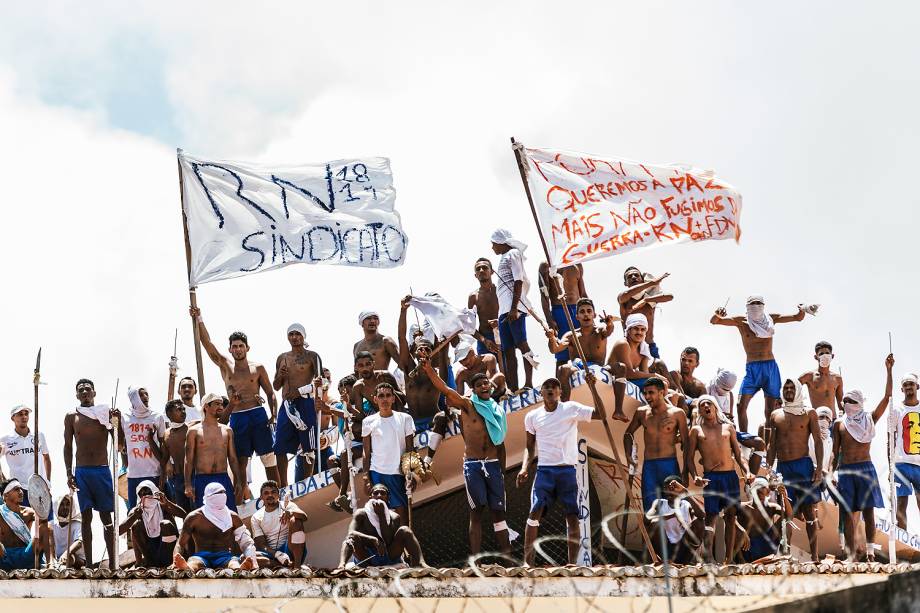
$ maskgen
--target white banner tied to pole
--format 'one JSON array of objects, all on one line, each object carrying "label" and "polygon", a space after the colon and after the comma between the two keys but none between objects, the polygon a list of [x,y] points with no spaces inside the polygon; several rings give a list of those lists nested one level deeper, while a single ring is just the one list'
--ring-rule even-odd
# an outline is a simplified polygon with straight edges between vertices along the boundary
[{"label": "white banner tied to pole", "polygon": [[223,161],[207,161],[180,154],[179,159],[183,182],[183,200],[191,249],[190,286],[264,271],[295,263],[328,264],[390,269],[404,262],[408,240],[395,207],[395,192],[388,158],[376,157],[291,166],[264,167],[254,164]]},{"label": "white banner tied to pole", "polygon": [[476,314],[468,308],[457,308],[449,303],[436,293],[429,293],[424,296],[413,296],[409,303],[421,312],[429,323],[436,336],[443,339],[459,332],[472,335],[476,332]]},{"label": "white banner tied to pole", "polygon": [[740,217],[742,201],[740,193],[711,172],[680,165],[651,165],[620,159],[554,150],[524,148],[523,152],[527,165],[527,179],[553,266],[560,267],[643,248],[694,241],[740,239]]}]

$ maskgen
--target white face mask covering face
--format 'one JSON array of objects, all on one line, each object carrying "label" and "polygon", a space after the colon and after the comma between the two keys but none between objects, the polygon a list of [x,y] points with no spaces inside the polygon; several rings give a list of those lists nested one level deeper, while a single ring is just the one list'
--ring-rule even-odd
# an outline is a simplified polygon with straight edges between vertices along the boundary
[{"label": "white face mask covering face", "polygon": [[831,354],[823,354],[818,357],[818,362],[820,366],[826,368],[830,365],[833,358]]}]

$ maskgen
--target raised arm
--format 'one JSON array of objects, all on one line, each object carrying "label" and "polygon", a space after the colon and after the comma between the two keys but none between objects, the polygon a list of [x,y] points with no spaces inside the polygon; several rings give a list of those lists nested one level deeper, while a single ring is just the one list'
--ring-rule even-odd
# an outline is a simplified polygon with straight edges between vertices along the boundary
[{"label": "raised arm", "polygon": [[798,313],[790,315],[771,314],[771,317],[775,323],[788,323],[802,321],[805,317],[806,313],[804,309],[804,305],[798,305]]},{"label": "raised arm", "polygon": [[230,360],[218,350],[211,340],[208,332],[202,318],[200,309],[195,307],[190,307],[190,315],[198,326],[200,341],[205,350],[212,362],[220,368],[222,372],[231,367]]},{"label": "raised arm", "polygon": [[664,279],[668,277],[670,273],[665,273],[660,276],[628,288],[618,295],[618,301],[621,305],[634,298],[639,294],[661,283]]},{"label": "raised arm", "polygon": [[709,322],[714,325],[720,325],[733,327],[737,327],[743,323],[743,317],[738,316],[734,317],[728,317],[725,309],[720,307],[714,313]]},{"label": "raised arm", "polygon": [[889,354],[886,358],[885,364],[886,368],[886,386],[884,395],[875,409],[872,414],[874,422],[878,422],[884,413],[889,404],[893,391],[892,369],[895,362],[893,354]]},{"label": "raised arm", "polygon": [[410,353],[409,344],[407,338],[407,314],[410,304],[411,296],[407,296],[402,299],[398,325],[398,354],[396,360],[403,372],[407,373],[414,368],[415,365]]},{"label": "raised arm", "polygon": [[471,402],[449,387],[437,373],[431,365],[429,361],[426,359],[421,361],[421,368],[429,378],[433,385],[440,393],[444,395],[448,406],[463,410],[470,408],[466,405]]}]

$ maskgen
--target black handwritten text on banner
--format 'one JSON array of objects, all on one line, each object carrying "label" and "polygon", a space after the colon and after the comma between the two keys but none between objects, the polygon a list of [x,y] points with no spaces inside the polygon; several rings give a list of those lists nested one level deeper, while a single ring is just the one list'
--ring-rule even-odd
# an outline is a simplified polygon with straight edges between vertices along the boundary
[{"label": "black handwritten text on banner", "polygon": [[179,158],[184,187],[184,204],[192,252],[190,286],[263,271],[295,263],[324,264],[385,268],[401,265],[405,258],[408,239],[402,229],[399,215],[395,210],[395,193],[388,159],[376,157],[283,167],[264,167],[247,163],[201,160],[181,154]]}]

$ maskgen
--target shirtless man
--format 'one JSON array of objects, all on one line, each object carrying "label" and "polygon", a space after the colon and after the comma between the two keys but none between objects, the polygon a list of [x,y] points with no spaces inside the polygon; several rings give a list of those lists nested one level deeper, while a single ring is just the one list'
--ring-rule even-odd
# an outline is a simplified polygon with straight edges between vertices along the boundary
[{"label": "shirtless man", "polygon": [[[221,354],[211,340],[198,308],[190,307],[190,314],[197,323],[201,342],[213,363],[219,367],[227,392],[230,413],[229,424],[232,429],[240,474],[246,476],[247,465],[253,453],[258,454],[265,468],[267,478],[278,481],[279,477],[276,457],[273,448],[273,438],[270,423],[274,422],[277,415],[276,398],[267,372],[263,365],[248,361],[249,344],[247,336],[241,332],[233,332],[229,338],[230,357]],[[270,410],[270,418],[266,415],[259,389],[265,392]]]},{"label": "shirtless man", "polygon": [[49,531],[47,522],[39,522],[38,538],[33,538],[31,528],[36,519],[36,515],[32,508],[21,506],[25,490],[17,479],[12,479],[1,484],[2,500],[0,507],[0,569],[8,572],[19,569],[27,570],[35,567],[35,548],[39,550],[39,559],[40,565],[46,561],[50,552],[49,545]]},{"label": "shirtless man", "polygon": [[373,411],[377,410],[375,395],[376,386],[382,383],[388,383],[396,392],[396,399],[395,410],[402,410],[405,403],[405,395],[399,391],[396,380],[391,373],[385,370],[376,370],[373,356],[367,351],[355,353],[354,368],[358,379],[351,390],[351,400],[352,406],[362,406],[366,399]]},{"label": "shirtless man", "polygon": [[[651,356],[646,338],[648,327],[648,322],[644,314],[634,313],[626,318],[624,326],[626,337],[615,342],[607,362],[607,367],[617,379],[625,379],[637,386],[640,390],[644,390],[646,380],[656,375],[661,376],[665,381],[669,380],[670,374],[665,364]],[[622,421],[628,421],[622,408],[625,391],[625,381],[616,381],[624,386],[622,393],[616,393],[619,389],[615,386],[615,410],[612,418]]]},{"label": "shirtless man", "polygon": [[167,419],[167,428],[160,457],[161,465],[161,474],[165,475],[165,486],[167,497],[175,504],[187,511],[192,509],[191,501],[185,495],[184,465],[185,461],[185,446],[188,429],[186,422],[185,404],[179,399],[173,399],[166,403],[165,412]]},{"label": "shirtless man", "polygon": [[[534,565],[534,544],[538,536],[540,521],[556,499],[562,506],[567,528],[568,563],[575,564],[580,544],[579,527],[578,487],[575,467],[578,461],[578,423],[605,419],[603,412],[596,407],[587,406],[574,401],[561,402],[561,383],[556,378],[548,378],[541,387],[541,394],[544,400],[543,406],[531,410],[525,417],[526,444],[519,473],[516,479],[516,486],[520,487],[528,481],[532,462],[537,461],[537,471],[532,485],[530,509],[525,529],[524,560],[525,567]],[[595,375],[588,371],[585,378],[590,381]],[[535,456],[537,448],[540,455]]]},{"label": "shirtless man", "polygon": [[[735,520],[740,498],[740,486],[738,477],[734,469],[733,460],[745,475],[748,484],[753,480],[753,475],[747,472],[735,434],[734,425],[721,418],[715,398],[704,394],[698,400],[699,422],[690,429],[688,443],[685,449],[685,465],[694,485],[704,488],[704,504],[706,515],[706,529],[704,543],[704,560],[713,561],[713,546],[715,534],[715,522],[721,512],[724,516],[726,563],[732,563],[731,555],[735,550]],[[704,473],[702,477],[697,476],[696,455],[699,450]]]},{"label": "shirtless man", "polygon": [[472,343],[467,344],[462,342],[455,349],[455,360],[462,367],[455,375],[455,381],[456,389],[461,395],[465,395],[465,389],[468,385],[472,390],[472,378],[480,374],[485,375],[492,384],[492,396],[497,400],[507,393],[504,374],[499,371],[497,358],[492,353],[479,354]]},{"label": "shirtless man", "polygon": [[[783,482],[788,488],[794,516],[804,517],[812,561],[818,562],[818,527],[815,505],[821,501],[824,481],[823,460],[824,449],[816,411],[805,406],[803,400],[802,386],[798,381],[786,379],[782,388],[782,407],[773,411],[766,426],[772,430],[767,456],[767,465],[772,468],[774,460],[778,460],[776,472],[782,474]],[[813,441],[817,462],[813,461],[809,454],[809,439]]]},{"label": "shirtless man", "polygon": [[673,295],[661,292],[660,283],[670,275],[666,272],[659,277],[646,281],[643,273],[637,267],[629,267],[624,272],[624,284],[628,289],[619,294],[618,299],[621,320],[625,321],[628,316],[635,313],[644,315],[648,323],[647,338],[652,359],[660,359],[659,349],[654,340],[654,326],[655,310],[658,305],[673,300]]},{"label": "shirtless man", "polygon": [[314,379],[321,377],[322,369],[320,356],[315,352],[306,348],[305,337],[305,329],[300,323],[294,323],[287,328],[287,338],[292,350],[280,354],[276,361],[276,372],[273,382],[274,389],[282,392],[282,409],[278,418],[275,436],[274,450],[277,461],[280,487],[287,487],[288,454],[297,454],[299,447],[305,456],[315,458],[315,450],[317,439],[317,413],[314,398],[317,393],[321,395],[323,391],[314,389],[316,383]]},{"label": "shirtless man", "polygon": [[[417,363],[430,358],[433,347],[430,341],[423,336],[416,336],[411,348],[407,340],[407,311],[410,305],[411,296],[407,296],[402,300],[398,326],[399,350],[399,366],[405,376],[405,392],[408,411],[414,420],[416,433],[420,433],[430,429],[443,436],[446,431],[448,418],[438,407],[440,393],[426,372],[416,367]],[[429,446],[429,458],[434,455],[440,438],[433,447]],[[447,378],[446,369],[442,369],[442,377]]]},{"label": "shirtless man", "polygon": [[[563,337],[571,330],[564,312],[567,309],[574,325],[577,319],[577,305],[579,300],[587,297],[583,277],[583,268],[581,264],[570,265],[558,269],[557,275],[561,277],[563,288],[559,287],[558,278],[550,278],[548,264],[544,262],[539,265],[538,274],[538,283],[540,291],[541,304],[546,321],[555,337]],[[555,353],[557,366],[570,361],[574,356],[567,347]],[[559,376],[560,380],[565,384],[565,379]],[[565,308],[562,301],[564,295]]]},{"label": "shirtless man", "polygon": [[380,318],[376,311],[364,311],[359,314],[358,320],[364,334],[364,338],[354,344],[353,351],[354,357],[363,352],[369,352],[373,358],[374,369],[388,371],[391,360],[398,364],[399,360],[399,350],[395,341],[390,337],[382,335],[379,331]]},{"label": "shirtless man", "polygon": [[491,354],[497,357],[499,353],[499,348],[495,341],[494,331],[490,322],[497,321],[499,307],[496,287],[492,280],[494,273],[491,262],[488,258],[483,257],[476,260],[474,267],[474,275],[479,283],[479,288],[468,296],[468,308],[476,311],[478,319],[478,327],[474,335],[477,341],[477,352],[481,355]]},{"label": "shirtless man", "polygon": [[[558,355],[574,356],[570,362],[557,363],[557,378],[562,382],[562,401],[568,401],[571,393],[571,375],[579,369],[586,370],[592,365],[603,366],[607,352],[607,339],[613,333],[615,317],[604,313],[604,327],[595,326],[596,315],[593,302],[588,298],[582,298],[577,301],[574,320],[579,327],[576,331],[566,331],[561,339],[557,338],[555,330],[551,329],[546,332],[550,351]],[[575,338],[577,338],[588,361],[587,365],[582,364],[580,358],[575,355]]]},{"label": "shirtless man", "polygon": [[[730,423],[734,423],[734,396],[733,389],[737,382],[737,375],[731,371],[719,368],[707,387],[705,393],[715,398],[719,409],[722,414]],[[764,440],[759,436],[736,430],[736,437],[740,445],[751,450],[748,462],[748,468],[751,473],[757,475],[762,465],[766,447]]]},{"label": "shirtless man", "polygon": [[746,356],[746,373],[741,385],[738,409],[738,424],[740,432],[749,432],[747,409],[749,403],[758,390],[763,390],[765,402],[765,422],[780,401],[781,376],[772,352],[774,329],[774,324],[802,321],[806,313],[801,304],[795,315],[766,314],[764,310],[764,300],[762,296],[750,296],[747,300],[746,315],[728,317],[725,308],[718,308],[710,320],[710,324],[734,327],[739,331]]},{"label": "shirtless man", "polygon": [[[767,478],[760,476],[754,479],[751,485],[751,500],[742,503],[739,507],[737,527],[740,533],[742,556],[745,562],[752,563],[763,558],[777,554],[781,540],[782,528],[781,520],[791,521],[793,516],[793,508],[783,484],[771,485]],[[776,490],[782,505],[769,501],[769,495],[771,490]]]},{"label": "shirtless man", "polygon": [[688,435],[686,415],[684,411],[668,403],[665,398],[666,384],[662,379],[656,376],[651,376],[644,381],[643,392],[646,404],[638,408],[623,435],[623,442],[627,460],[631,467],[637,467],[637,460],[634,454],[634,434],[640,427],[644,428],[644,453],[641,483],[643,510],[648,511],[655,500],[663,497],[664,481],[670,476],[683,474],[680,468],[677,451],[677,444],[684,445]]},{"label": "shirtless man", "polygon": [[[82,537],[88,567],[93,565],[93,540],[91,527],[93,511],[97,511],[104,529],[105,540],[110,562],[114,560],[114,545],[115,532],[112,517],[114,507],[112,475],[108,465],[109,440],[112,433],[111,419],[121,420],[120,411],[111,409],[106,404],[94,405],[96,394],[93,382],[87,379],[80,379],[76,385],[76,395],[79,405],[74,411],[67,414],[64,419],[64,461],[70,489],[77,490],[82,526]],[[74,458],[74,441],[76,441],[76,469],[73,468]]]},{"label": "shirtless man", "polygon": [[897,504],[897,523],[901,529],[907,529],[907,510],[909,498],[912,494],[916,496],[918,508],[920,508],[920,400],[918,400],[918,374],[908,373],[901,378],[901,390],[903,394],[903,401],[900,406],[896,406],[894,419],[896,428],[895,441],[895,472]]},{"label": "shirtless man", "polygon": [[893,390],[892,375],[894,356],[889,354],[885,362],[887,374],[885,393],[871,414],[863,410],[864,396],[859,390],[848,391],[843,398],[845,417],[834,424],[833,468],[838,475],[835,482],[838,492],[840,513],[845,513],[844,534],[849,558],[855,558],[855,532],[861,513],[864,520],[868,562],[874,561],[878,545],[874,543],[875,531],[874,508],[885,508],[879,486],[877,473],[870,455],[871,444],[875,433],[875,425],[883,415],[888,404]]},{"label": "shirtless man", "polygon": [[[227,492],[221,483],[208,483],[204,488],[204,505],[188,514],[183,523],[182,530],[173,555],[173,564],[176,569],[197,571],[204,568],[219,569],[224,568],[250,570],[257,568],[256,550],[253,539],[237,513],[229,509]],[[234,541],[238,546],[245,559],[241,564],[233,552]]]},{"label": "shirtless man", "polygon": [[422,368],[439,391],[445,395],[448,406],[460,410],[460,426],[465,446],[463,468],[467,496],[470,506],[469,539],[471,555],[477,555],[481,549],[482,528],[486,507],[490,510],[493,527],[499,550],[507,555],[511,550],[506,515],[504,475],[506,464],[504,440],[507,430],[507,419],[504,411],[491,397],[493,384],[483,372],[475,375],[469,380],[474,394],[469,398],[464,397],[448,387],[427,361],[422,361]]},{"label": "shirtless man", "polygon": [[355,511],[341,550],[340,568],[352,565],[360,567],[398,565],[407,557],[409,566],[414,567],[425,566],[420,545],[410,527],[400,524],[400,516],[389,508],[390,491],[385,484],[377,484],[370,490],[370,498],[364,507]]},{"label": "shirtless man", "polygon": [[842,376],[831,372],[830,365],[834,356],[832,346],[828,341],[820,341],[815,346],[815,358],[818,363],[818,369],[807,372],[801,375],[798,380],[808,388],[810,404],[815,408],[824,407],[831,409],[832,419],[836,419],[836,409],[843,413],[842,399],[843,395],[843,385]]},{"label": "shirtless man", "polygon": [[694,373],[700,362],[700,355],[698,349],[689,345],[682,352],[680,356],[680,368],[679,372],[671,371],[671,380],[679,384],[679,391],[689,400],[695,399],[702,395],[707,393],[706,386],[703,382],[695,377]]},{"label": "shirtless man", "polygon": [[[219,483],[226,491],[235,493],[235,499],[231,498],[228,502],[229,508],[235,512],[237,500],[241,501],[243,489],[246,483],[244,467],[237,459],[234,433],[230,427],[219,423],[219,417],[224,408],[222,398],[216,394],[209,393],[202,400],[204,416],[200,423],[189,427],[186,439],[184,467],[185,494],[196,509],[202,505],[205,488],[209,483]],[[228,467],[233,475],[233,482],[228,475]]]}]

